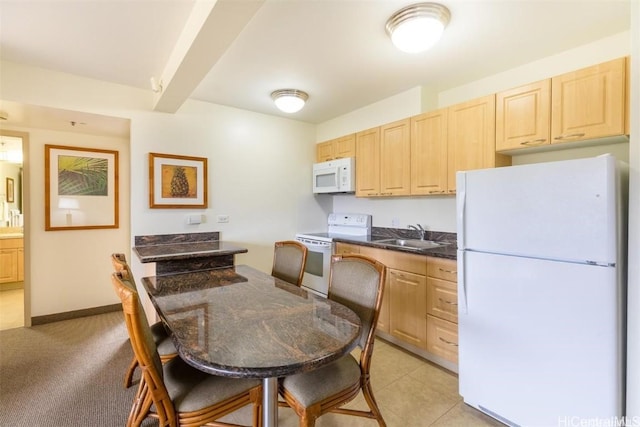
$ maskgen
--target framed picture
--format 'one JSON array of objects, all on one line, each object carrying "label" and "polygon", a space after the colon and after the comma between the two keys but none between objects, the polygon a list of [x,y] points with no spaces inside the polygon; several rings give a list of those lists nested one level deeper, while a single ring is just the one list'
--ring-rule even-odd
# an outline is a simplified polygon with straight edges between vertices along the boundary
[{"label": "framed picture", "polygon": [[119,228],[119,214],[118,151],[53,145],[45,145],[45,231]]},{"label": "framed picture", "polygon": [[208,204],[207,177],[207,158],[202,158],[167,154],[149,153],[149,198],[150,208],[207,208]]},{"label": "framed picture", "polygon": [[15,200],[14,179],[12,178],[7,177],[6,180],[6,201],[9,203],[13,203]]}]

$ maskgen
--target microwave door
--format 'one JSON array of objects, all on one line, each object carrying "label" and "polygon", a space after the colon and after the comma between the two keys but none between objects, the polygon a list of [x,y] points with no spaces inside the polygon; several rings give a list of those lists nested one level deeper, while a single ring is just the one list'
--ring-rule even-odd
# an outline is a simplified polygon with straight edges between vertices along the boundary
[{"label": "microwave door", "polygon": [[337,168],[333,168],[317,171],[314,175],[314,184],[315,190],[321,192],[336,191],[338,188],[338,177]]}]

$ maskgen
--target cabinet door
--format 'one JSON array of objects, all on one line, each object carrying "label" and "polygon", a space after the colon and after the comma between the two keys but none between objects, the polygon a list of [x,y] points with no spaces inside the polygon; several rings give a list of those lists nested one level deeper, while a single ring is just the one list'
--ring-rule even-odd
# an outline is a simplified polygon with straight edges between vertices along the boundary
[{"label": "cabinet door", "polygon": [[14,282],[18,281],[17,276],[17,270],[18,266],[17,257],[17,249],[13,248],[14,249],[0,249],[0,283],[5,283]]},{"label": "cabinet door", "polygon": [[389,269],[388,271],[390,298],[389,302],[390,318],[389,322],[391,335],[420,348],[426,349],[426,278],[425,276]]},{"label": "cabinet door", "polygon": [[382,196],[399,195],[410,195],[411,162],[410,141],[410,120],[406,119],[381,126],[380,131],[381,146],[380,155],[380,192]]},{"label": "cabinet door", "polygon": [[334,158],[346,158],[355,156],[355,134],[351,134],[336,139],[334,142]]},{"label": "cabinet door", "polygon": [[551,79],[541,81],[496,94],[496,150],[498,151],[550,144]]},{"label": "cabinet door", "polygon": [[448,192],[455,193],[456,172],[478,169],[495,167],[495,94],[453,106],[448,108],[448,177],[447,182]]},{"label": "cabinet door", "polygon": [[625,57],[552,78],[552,143],[560,143],[623,134],[625,130],[625,99],[626,72]]},{"label": "cabinet door", "polygon": [[445,108],[436,111],[415,116],[411,118],[411,195],[443,194],[447,189],[447,112]]},{"label": "cabinet door", "polygon": [[356,134],[356,197],[367,197],[378,196],[380,192],[380,128],[376,127]]},{"label": "cabinet door", "polygon": [[377,324],[377,329],[381,331],[386,333],[390,333],[390,303],[389,305],[390,297],[390,287],[389,283],[390,279],[388,275],[385,282],[385,291],[383,292],[383,296]]},{"label": "cabinet door", "polygon": [[334,146],[333,141],[328,141],[316,144],[316,162],[323,162],[331,160],[335,157],[333,152]]}]

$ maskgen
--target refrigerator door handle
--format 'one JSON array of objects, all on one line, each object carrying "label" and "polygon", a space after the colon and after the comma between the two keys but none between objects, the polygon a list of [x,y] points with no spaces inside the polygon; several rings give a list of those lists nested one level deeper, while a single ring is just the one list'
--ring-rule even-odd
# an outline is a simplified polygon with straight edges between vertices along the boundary
[{"label": "refrigerator door handle", "polygon": [[458,314],[467,314],[468,310],[467,303],[466,282],[465,277],[465,259],[466,251],[458,251],[457,257],[458,269],[457,267],[458,275]]},{"label": "refrigerator door handle", "polygon": [[459,224],[457,232],[458,248],[462,249],[466,249],[465,240],[465,223],[464,223],[466,203],[466,176],[464,172],[457,172],[457,178],[456,187],[457,199],[456,203],[457,211],[457,223]]}]

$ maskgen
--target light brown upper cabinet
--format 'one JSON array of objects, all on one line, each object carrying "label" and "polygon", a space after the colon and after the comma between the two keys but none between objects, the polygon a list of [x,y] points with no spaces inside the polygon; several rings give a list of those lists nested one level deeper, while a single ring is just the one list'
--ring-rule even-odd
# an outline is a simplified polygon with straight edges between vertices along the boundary
[{"label": "light brown upper cabinet", "polygon": [[387,124],[380,127],[380,142],[381,146],[380,155],[380,188],[381,196],[397,196],[410,194],[411,162],[410,127],[410,118]]},{"label": "light brown upper cabinet", "polygon": [[410,191],[410,119],[406,119],[364,131],[356,134],[356,197],[374,197],[408,195]]},{"label": "light brown upper cabinet", "polygon": [[496,154],[495,145],[495,94],[451,106],[448,109],[448,164],[447,193],[454,193],[456,184],[456,172],[510,165],[511,159],[507,156]]},{"label": "light brown upper cabinet", "polygon": [[341,158],[355,157],[355,144],[356,134],[350,134],[341,137],[317,144],[316,149],[316,162],[323,162]]},{"label": "light brown upper cabinet", "polygon": [[496,151],[507,150],[550,144],[551,79],[546,79],[541,81],[498,93],[496,97]]},{"label": "light brown upper cabinet", "polygon": [[552,109],[551,132],[552,143],[560,143],[619,135],[624,134],[626,117],[626,57],[614,60],[565,74],[552,78]]},{"label": "light brown upper cabinet", "polygon": [[378,196],[380,192],[380,126],[356,133],[356,197],[371,197]]},{"label": "light brown upper cabinet", "polygon": [[411,195],[422,195],[443,194],[447,192],[447,109],[441,109],[411,117]]}]

